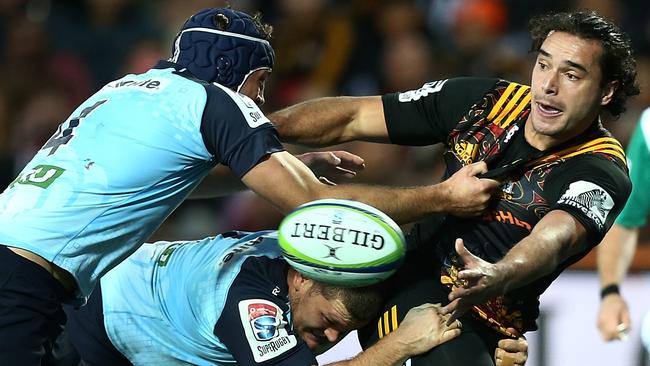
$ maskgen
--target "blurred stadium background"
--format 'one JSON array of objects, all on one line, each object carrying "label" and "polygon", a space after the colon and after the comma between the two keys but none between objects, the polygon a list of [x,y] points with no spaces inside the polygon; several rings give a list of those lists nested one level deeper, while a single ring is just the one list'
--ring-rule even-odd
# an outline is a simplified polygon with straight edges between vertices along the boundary
[{"label": "blurred stadium background", "polygon": [[[643,0],[549,0],[536,2],[507,0],[237,0],[229,2],[236,9],[250,12],[261,11],[266,22],[273,25],[276,66],[266,92],[267,103],[262,109],[268,112],[313,97],[329,95],[365,95],[416,89],[428,81],[462,75],[497,76],[528,84],[532,62],[526,23],[529,16],[549,10],[594,9],[619,23],[631,36],[636,53],[642,94],[631,101],[628,112],[618,121],[606,121],[606,125],[625,146],[641,111],[650,104],[650,13]],[[172,41],[184,19],[201,8],[227,5],[226,1],[189,0],[0,0],[0,189],[4,189],[77,104],[108,82],[127,73],[143,72],[159,59],[168,58]],[[641,241],[630,280],[623,285],[623,294],[629,298],[635,326],[630,341],[607,344],[601,341],[594,325],[599,296],[593,256],[586,258],[558,280],[545,295],[541,330],[531,334],[531,365],[645,365],[638,333],[641,317],[650,307],[650,229],[642,231]],[[276,227],[281,217],[271,206],[247,192],[228,198],[185,202],[150,240],[196,239],[230,229],[256,230]],[[365,157],[367,168],[358,178],[360,182],[411,185],[438,180],[442,172],[439,147],[410,148],[353,142],[341,147]]]}]

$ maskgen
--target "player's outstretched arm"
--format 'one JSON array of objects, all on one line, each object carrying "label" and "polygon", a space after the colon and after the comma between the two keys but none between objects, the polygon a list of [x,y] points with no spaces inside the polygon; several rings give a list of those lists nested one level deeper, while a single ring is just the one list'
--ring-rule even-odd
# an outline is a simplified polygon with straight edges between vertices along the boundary
[{"label": "player's outstretched arm", "polygon": [[498,182],[488,179],[480,179],[475,176],[485,169],[484,163],[477,163],[464,168],[445,181],[439,184],[406,188],[363,185],[339,185],[333,186],[321,183],[316,177],[303,163],[287,152],[280,152],[270,155],[268,159],[258,164],[243,177],[243,182],[254,191],[274,204],[285,213],[304,203],[321,198],[335,198],[357,200],[371,205],[386,213],[399,223],[411,222],[433,213],[448,213],[466,216],[478,215],[485,209],[493,191],[498,187]]},{"label": "player's outstretched arm", "polygon": [[[302,162],[323,182],[331,185],[342,182],[341,180],[354,178],[358,172],[364,169],[364,160],[360,157],[346,151],[325,151],[323,152],[312,152],[296,155],[296,158]],[[246,185],[227,167],[223,165],[219,165],[211,171],[191,194],[190,199],[212,198],[223,196],[244,190],[246,189]]]},{"label": "player's outstretched arm", "polygon": [[509,291],[523,286],[555,270],[559,263],[579,253],[583,252],[586,248],[586,231],[583,225],[569,213],[561,210],[553,210],[541,219],[529,235],[518,243],[497,263],[490,263],[470,253],[465,247],[461,239],[456,240],[456,249],[464,264],[464,269],[459,272],[458,278],[465,282],[464,286],[453,289],[449,296],[450,304],[444,307],[444,313],[453,313],[452,319],[456,319],[468,311],[472,306],[483,303],[488,299],[498,295],[502,295]]},{"label": "player's outstretched arm", "polygon": [[460,324],[457,320],[447,325],[448,316],[440,314],[440,304],[424,304],[410,310],[396,330],[383,338],[378,342],[352,359],[329,364],[333,366],[383,366],[402,365],[408,358],[425,352],[436,346],[448,341],[460,335]]},{"label": "player's outstretched arm", "polygon": [[625,338],[631,326],[629,310],[626,302],[617,289],[625,276],[635,253],[638,236],[638,228],[628,228],[614,224],[597,248],[597,258],[601,289],[607,289],[602,294],[597,320],[597,325],[603,340],[608,341]]},{"label": "player's outstretched arm", "polygon": [[327,146],[351,140],[361,140],[377,142],[389,142],[382,101],[380,96],[372,96],[368,97],[332,97],[313,99],[284,109],[271,114],[268,117],[276,127],[283,141],[313,146]]}]

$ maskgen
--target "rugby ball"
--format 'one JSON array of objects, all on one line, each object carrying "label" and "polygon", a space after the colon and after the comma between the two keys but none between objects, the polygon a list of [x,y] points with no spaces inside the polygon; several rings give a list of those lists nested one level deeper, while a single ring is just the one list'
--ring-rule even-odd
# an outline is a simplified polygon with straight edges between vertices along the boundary
[{"label": "rugby ball", "polygon": [[285,260],[295,269],[307,277],[320,282],[337,286],[354,287],[368,286],[380,282],[394,273],[401,264],[406,253],[404,236],[398,225],[388,216],[374,207],[355,201],[335,199],[325,199],[306,203],[287,215],[280,224],[278,231],[278,240]]}]

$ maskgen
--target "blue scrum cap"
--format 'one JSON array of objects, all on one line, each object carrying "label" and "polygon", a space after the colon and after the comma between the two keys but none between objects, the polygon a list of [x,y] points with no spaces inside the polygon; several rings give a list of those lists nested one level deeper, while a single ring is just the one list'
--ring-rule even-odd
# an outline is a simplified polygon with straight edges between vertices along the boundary
[{"label": "blue scrum cap", "polygon": [[[198,78],[210,82],[215,82],[232,89],[238,91],[251,73],[260,69],[272,69],[274,62],[274,50],[258,29],[252,17],[245,13],[225,8],[210,8],[202,11],[190,17],[184,24],[173,45],[171,61],[185,67]],[[218,29],[216,17],[224,18],[225,29]]]}]

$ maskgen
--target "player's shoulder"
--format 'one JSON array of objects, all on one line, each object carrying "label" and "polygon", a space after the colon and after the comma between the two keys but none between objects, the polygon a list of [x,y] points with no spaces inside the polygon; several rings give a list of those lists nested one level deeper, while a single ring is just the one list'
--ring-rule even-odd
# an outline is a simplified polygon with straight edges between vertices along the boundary
[{"label": "player's shoulder", "polygon": [[224,233],[211,240],[210,245],[215,246],[224,250],[224,258],[221,262],[234,261],[241,263],[242,267],[241,271],[253,273],[267,272],[277,265],[275,259],[285,262],[281,259],[282,251],[278,244],[277,232],[270,230],[253,232],[233,231]]},{"label": "player's shoulder", "polygon": [[547,186],[563,187],[580,182],[588,181],[590,188],[594,184],[610,193],[622,198],[627,197],[631,190],[631,183],[627,169],[623,163],[617,158],[604,154],[596,153],[584,154],[568,159],[553,170],[547,179]]},{"label": "player's shoulder", "polygon": [[467,89],[486,92],[501,87],[505,87],[513,82],[498,78],[488,77],[460,76],[441,81],[448,87],[446,88],[455,88],[467,90]]},{"label": "player's shoulder", "polygon": [[128,74],[116,80],[110,82],[105,85],[103,90],[113,91],[111,90],[119,91],[125,89],[134,89],[151,93],[162,91],[173,85],[184,84],[183,87],[188,88],[201,88],[201,81],[197,79],[188,71],[180,66],[168,61],[161,60],[148,70],[144,72],[136,74]]},{"label": "player's shoulder", "polygon": [[399,102],[407,102],[419,100],[430,95],[445,94],[464,94],[468,93],[473,94],[474,92],[483,93],[495,88],[502,80],[497,78],[474,77],[468,76],[461,76],[452,78],[435,80],[427,82],[417,89],[397,93]]}]

